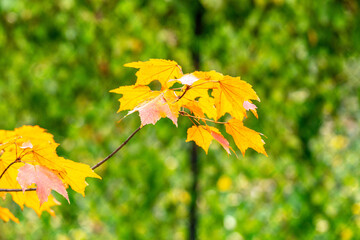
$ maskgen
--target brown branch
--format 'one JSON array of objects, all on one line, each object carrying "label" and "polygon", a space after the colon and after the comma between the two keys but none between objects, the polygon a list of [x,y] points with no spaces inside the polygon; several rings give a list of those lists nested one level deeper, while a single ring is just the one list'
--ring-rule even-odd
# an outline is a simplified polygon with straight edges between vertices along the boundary
[{"label": "brown branch", "polygon": [[[94,165],[91,169],[94,170],[110,159],[113,156],[130,141],[130,140],[141,128],[141,126],[135,130],[120,146],[109,155],[101,161]],[[0,188],[0,192],[21,192],[24,190],[20,189],[4,189]],[[2,177],[2,176],[12,164],[13,164],[18,161],[16,160],[7,167],[2,174],[0,178]],[[30,189],[26,189],[23,191],[36,191],[36,188],[28,188]]]},{"label": "brown branch", "polygon": [[[4,189],[0,188],[0,192],[21,192],[24,190],[20,189]],[[25,189],[24,191],[36,191],[36,188],[27,188],[29,189]]]},{"label": "brown branch", "polygon": [[97,168],[107,161],[108,160],[119,151],[122,147],[126,145],[131,138],[141,129],[141,126],[133,132],[120,146],[104,159],[96,164],[91,168],[93,170]]}]

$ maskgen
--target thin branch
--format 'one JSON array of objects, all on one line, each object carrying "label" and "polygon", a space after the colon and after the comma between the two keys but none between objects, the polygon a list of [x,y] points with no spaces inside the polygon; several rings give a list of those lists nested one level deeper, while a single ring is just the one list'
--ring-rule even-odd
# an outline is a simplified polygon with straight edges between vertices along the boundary
[{"label": "thin branch", "polygon": [[[110,159],[113,156],[123,147],[127,144],[130,140],[141,128],[141,126],[135,130],[120,146],[109,155],[101,161],[94,165],[91,169],[94,170]],[[4,189],[0,188],[0,192],[21,192],[24,190],[20,189]],[[4,171],[0,177],[1,180],[1,178],[10,166],[18,161],[17,159],[16,161],[12,162]],[[36,188],[28,188],[30,189],[26,189],[23,191],[36,191]]]},{"label": "thin branch", "polygon": [[123,147],[127,144],[132,137],[141,129],[141,126],[133,132],[120,146],[104,159],[96,164],[91,168],[93,170],[97,168],[107,161],[108,160],[114,155]]},{"label": "thin branch", "polygon": [[179,96],[175,102],[178,102],[187,92],[190,88],[188,85],[184,85],[186,86],[184,91],[181,96]]},{"label": "thin branch", "polygon": [[[21,192],[24,190],[20,189],[4,189],[0,188],[0,192]],[[25,189],[24,191],[36,191],[36,188],[27,188],[29,189]]]}]

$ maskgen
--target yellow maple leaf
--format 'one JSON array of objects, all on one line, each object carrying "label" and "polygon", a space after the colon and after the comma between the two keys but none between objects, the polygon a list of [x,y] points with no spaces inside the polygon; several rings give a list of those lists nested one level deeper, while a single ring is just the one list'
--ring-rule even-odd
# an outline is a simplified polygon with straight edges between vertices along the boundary
[{"label": "yellow maple leaf", "polygon": [[124,86],[111,90],[110,92],[116,93],[118,94],[122,94],[122,97],[119,99],[120,105],[118,112],[125,110],[131,110],[137,106],[141,103],[155,97],[161,93],[158,91],[151,91],[151,89],[147,86],[137,85],[132,85],[130,86]]},{"label": "yellow maple leaf", "polygon": [[44,212],[48,212],[50,215],[55,216],[55,211],[50,207],[56,206],[61,204],[57,201],[54,196],[50,194],[48,197],[47,201],[41,204],[37,194],[35,191],[28,191],[23,194],[22,192],[15,194],[20,194],[23,196],[23,200],[25,200],[21,203],[17,202],[14,200],[22,209],[24,205],[29,208],[33,209],[39,217]]},{"label": "yellow maple leaf", "polygon": [[[46,167],[56,175],[66,186],[70,185],[75,190],[84,196],[84,190],[87,184],[85,180],[86,177],[100,178],[88,165],[71,161],[58,156],[56,152],[57,144],[54,140],[52,135],[38,126],[24,126],[11,131],[0,131],[0,143],[7,146],[1,150],[2,152],[0,159],[0,174],[3,174],[0,178],[0,188],[11,189],[17,189],[21,188],[17,180],[18,174],[18,169],[22,167],[26,163],[32,165],[40,165]],[[39,215],[43,211],[47,211],[51,214],[55,214],[49,207],[60,204],[50,194],[48,200],[40,206],[39,198],[35,192],[11,192],[12,198],[22,209],[25,205],[35,210]],[[37,187],[33,183],[30,187]]]},{"label": "yellow maple leaf", "polygon": [[193,126],[187,130],[187,137],[186,142],[193,141],[199,146],[203,148],[207,155],[209,147],[213,138],[209,131],[203,126],[195,126],[195,125]]},{"label": "yellow maple leaf", "polygon": [[66,170],[58,173],[63,182],[71,186],[72,189],[77,192],[85,196],[85,189],[88,184],[85,180],[88,177],[101,179],[101,177],[92,170],[89,165],[82,163],[72,161],[59,157],[57,160],[61,166]]},{"label": "yellow maple leaf", "polygon": [[140,62],[134,62],[125,64],[126,67],[139,68],[136,74],[137,78],[136,85],[147,85],[153,81],[158,80],[161,84],[163,90],[174,84],[174,81],[168,81],[172,79],[179,78],[183,75],[181,67],[174,61],[170,60],[156,59],[151,59],[145,62],[138,61]]},{"label": "yellow maple leaf", "polygon": [[235,143],[242,153],[244,156],[245,154],[246,149],[251,148],[252,148],[258,152],[263,154],[267,157],[267,154],[264,148],[264,146],[265,142],[261,139],[260,133],[257,132],[244,126],[242,121],[241,121],[237,119],[232,119],[225,124],[226,130],[226,132],[232,136],[235,142]]},{"label": "yellow maple leaf", "polygon": [[244,81],[240,80],[240,77],[223,76],[225,77],[218,82],[218,87],[213,90],[212,94],[215,99],[215,105],[217,109],[217,118],[219,118],[226,113],[230,113],[234,118],[241,119],[246,115],[246,110],[243,105],[244,101],[253,100],[259,100],[259,98],[254,90],[253,90],[251,85]]},{"label": "yellow maple leaf", "polygon": [[209,97],[207,98],[199,98],[199,100],[197,101],[195,100],[191,101],[187,101],[183,106],[191,111],[194,115],[199,117],[201,118],[205,118],[205,113],[209,119],[210,118],[215,119],[217,115],[216,109],[214,105],[214,99]]},{"label": "yellow maple leaf", "polygon": [[197,126],[195,125],[188,129],[186,142],[193,141],[199,146],[203,148],[207,155],[209,147],[213,139],[214,139],[220,143],[228,153],[229,155],[230,153],[230,149],[228,141],[223,137],[218,129],[214,127],[210,126],[205,126],[201,125]]}]

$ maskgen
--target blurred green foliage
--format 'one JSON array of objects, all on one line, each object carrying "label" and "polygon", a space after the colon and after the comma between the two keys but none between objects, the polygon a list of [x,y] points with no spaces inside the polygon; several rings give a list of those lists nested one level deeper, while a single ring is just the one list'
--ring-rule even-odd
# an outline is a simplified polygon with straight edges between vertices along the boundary
[{"label": "blurred green foliage", "polygon": [[[172,59],[178,62],[186,73],[194,70],[193,52],[199,51],[201,70],[216,70],[225,74],[240,76],[252,85],[262,100],[258,105],[259,120],[250,116],[245,125],[264,133],[268,158],[248,150],[245,157],[227,156],[219,145],[212,146],[208,154],[200,153],[200,181],[198,239],[223,239],[230,240],[253,239],[358,239],[360,235],[360,183],[359,179],[360,123],[360,4],[355,0],[302,1],[298,0],[201,0],[203,18],[200,35],[195,35],[196,19],[193,1],[158,0],[88,1],[63,0],[51,1],[0,0],[0,129],[13,129],[25,124],[38,125],[47,129],[60,144],[58,154],[76,161],[93,164],[109,154],[139,125],[138,117],[134,115],[119,123],[117,95],[108,93],[110,89],[135,82],[134,70],[122,67],[124,63],[152,58]],[[56,208],[57,216],[53,218],[46,213],[39,219],[31,209],[21,210],[7,199],[0,204],[9,207],[20,220],[20,224],[0,222],[0,239],[186,239],[188,228],[189,187],[191,180],[189,161],[190,144],[185,143],[188,120],[183,118],[176,129],[169,120],[162,120],[155,126],[146,126],[115,158],[99,169],[102,181],[90,179],[85,198],[70,191],[70,205],[57,195],[62,205]]]}]

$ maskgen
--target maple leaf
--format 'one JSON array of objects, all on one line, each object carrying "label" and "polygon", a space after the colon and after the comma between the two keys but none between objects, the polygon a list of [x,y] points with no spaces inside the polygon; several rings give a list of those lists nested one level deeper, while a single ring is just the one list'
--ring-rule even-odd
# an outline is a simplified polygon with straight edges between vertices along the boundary
[{"label": "maple leaf", "polygon": [[51,216],[55,216],[55,211],[50,207],[56,206],[61,204],[57,201],[54,196],[50,194],[48,197],[47,201],[41,204],[38,196],[36,192],[32,191],[28,191],[24,193],[15,193],[21,195],[22,195],[24,201],[22,207],[17,201],[16,203],[21,206],[22,210],[23,209],[23,205],[34,210],[39,217],[41,216],[42,212],[47,211]]},{"label": "maple leaf", "polygon": [[120,108],[119,108],[118,112],[125,110],[131,110],[136,107],[141,103],[157,96],[161,92],[157,91],[151,91],[151,89],[147,86],[136,85],[133,85],[129,86],[124,86],[114,89],[109,92],[111,92],[124,95],[119,99],[120,104]]},{"label": "maple leaf", "polygon": [[159,95],[159,96],[148,102],[136,108],[128,113],[130,114],[138,110],[141,121],[142,126],[144,126],[148,124],[155,124],[157,121],[163,117],[167,117],[171,119],[176,126],[177,126],[178,111],[171,109],[169,105],[166,101],[163,95]]},{"label": "maple leaf", "polygon": [[[223,79],[224,75],[213,70],[210,71],[196,71],[192,73],[193,75],[199,79],[204,80],[200,83],[205,83],[204,81],[218,81]],[[210,83],[212,82],[208,82]],[[214,87],[213,85],[212,87]]]},{"label": "maple leaf", "polygon": [[186,142],[193,141],[199,146],[203,148],[207,155],[208,151],[208,150],[212,140],[213,140],[213,136],[211,134],[206,128],[202,126],[197,126],[195,125],[193,126],[187,130],[187,137]]},{"label": "maple leaf", "polygon": [[153,81],[158,80],[161,84],[163,90],[166,89],[171,82],[167,83],[171,79],[179,78],[183,75],[181,67],[174,61],[169,60],[157,59],[151,59],[145,62],[138,61],[140,62],[134,62],[125,64],[126,67],[139,68],[136,74],[137,78],[136,85],[147,85]]},{"label": "maple leaf", "polygon": [[96,178],[101,179],[101,177],[92,170],[89,165],[82,163],[72,161],[59,157],[57,161],[58,161],[65,170],[66,171],[58,171],[54,170],[52,171],[57,172],[60,177],[63,181],[65,183],[71,186],[72,189],[77,192],[85,196],[85,189],[88,184],[85,180],[88,177]]},{"label": "maple leaf", "polygon": [[[88,165],[71,161],[58,156],[55,151],[58,145],[54,140],[52,135],[45,130],[37,126],[24,126],[13,131],[0,131],[0,142],[4,143],[0,147],[6,146],[0,150],[4,152],[0,155],[0,174],[12,163],[11,167],[7,169],[0,181],[0,188],[6,188],[17,189],[22,188],[17,181],[18,169],[22,167],[26,163],[34,165],[41,165],[52,171],[64,184],[70,185],[72,189],[84,196],[84,191],[87,184],[84,178],[89,177],[100,178]],[[20,192],[11,192],[13,200],[23,209],[24,205],[33,209],[39,216],[44,210],[54,216],[54,212],[51,207],[59,204],[53,196],[49,194],[48,201],[41,204],[36,192],[25,192],[24,194]],[[20,159],[21,161],[13,163],[15,159]]]},{"label": "maple leaf", "polygon": [[244,156],[245,154],[246,149],[251,148],[252,148],[258,152],[264,154],[266,157],[267,155],[263,145],[265,144],[263,140],[261,138],[260,133],[248,128],[243,125],[242,121],[241,121],[237,119],[232,119],[225,124],[226,130],[226,132],[232,136],[235,142],[235,143],[242,153]]},{"label": "maple leaf", "polygon": [[230,154],[231,154],[230,150],[231,148],[228,141],[227,141],[219,131],[218,129],[214,128],[213,128],[211,132],[212,137],[218,142],[219,142],[229,155]]},{"label": "maple leaf", "polygon": [[197,126],[195,125],[188,129],[186,142],[193,141],[199,146],[203,148],[207,155],[209,147],[213,139],[214,139],[220,143],[226,151],[230,154],[230,149],[229,142],[223,137],[218,129],[214,127],[208,126],[201,126],[203,125]]},{"label": "maple leaf", "polygon": [[8,222],[10,220],[15,221],[13,222],[19,223],[18,217],[17,219],[7,208],[4,208],[0,207],[0,219],[1,219],[6,222]]},{"label": "maple leaf", "polygon": [[216,109],[214,105],[214,99],[209,97],[210,98],[199,98],[199,100],[197,101],[195,100],[191,101],[187,101],[185,105],[184,103],[184,107],[188,108],[194,115],[199,117],[204,118],[205,117],[205,113],[209,118],[211,118],[215,119],[217,115]]},{"label": "maple leaf", "polygon": [[22,167],[18,169],[19,173],[18,172],[17,180],[21,186],[24,192],[28,186],[34,183],[38,186],[36,191],[40,201],[40,205],[47,201],[52,189],[56,191],[63,196],[69,201],[68,195],[64,185],[60,178],[54,173],[50,170],[43,166],[26,164]]},{"label": "maple leaf", "polygon": [[217,109],[217,120],[226,113],[230,113],[234,118],[241,119],[246,115],[246,110],[243,105],[244,101],[252,100],[260,100],[256,93],[252,88],[252,86],[244,81],[240,80],[240,77],[224,76],[224,78],[218,82],[218,87],[214,89],[212,93],[215,99],[215,105]]}]

